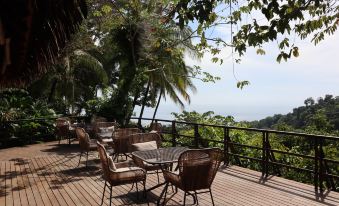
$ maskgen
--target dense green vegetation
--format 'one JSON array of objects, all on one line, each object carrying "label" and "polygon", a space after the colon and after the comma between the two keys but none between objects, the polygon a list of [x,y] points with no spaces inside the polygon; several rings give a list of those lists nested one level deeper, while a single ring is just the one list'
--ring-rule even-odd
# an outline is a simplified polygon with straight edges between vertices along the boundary
[{"label": "dense green vegetation", "polygon": [[[50,120],[47,118],[55,116],[55,111],[51,109],[46,102],[41,100],[32,98],[27,91],[15,89],[8,89],[0,93],[0,147],[4,147],[24,144],[51,139],[55,138],[53,137],[54,126],[54,120]],[[14,120],[21,119],[31,119],[38,118],[40,117],[44,117],[48,119],[41,121],[25,121],[17,122]]]},{"label": "dense green vegetation", "polygon": [[339,125],[339,97],[334,97],[331,95],[325,95],[325,98],[319,97],[316,102],[312,97],[308,98],[304,101],[305,105],[297,108],[294,108],[292,112],[285,115],[279,114],[257,121],[251,122],[250,125],[257,128],[268,128],[280,130],[291,131],[303,131],[308,133],[321,134],[327,134],[338,135]]}]

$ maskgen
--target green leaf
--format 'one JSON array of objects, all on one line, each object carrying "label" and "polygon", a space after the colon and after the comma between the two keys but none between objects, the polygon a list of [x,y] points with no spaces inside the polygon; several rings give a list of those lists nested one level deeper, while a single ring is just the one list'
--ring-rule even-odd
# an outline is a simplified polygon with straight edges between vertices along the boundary
[{"label": "green leaf", "polygon": [[265,55],[266,54],[264,50],[261,48],[257,49],[257,52],[255,52],[259,55]]},{"label": "green leaf", "polygon": [[294,57],[298,57],[299,56],[298,47],[294,47],[293,49],[293,53],[292,51]]},{"label": "green leaf", "polygon": [[250,82],[248,81],[238,81],[237,84],[237,88],[243,89],[245,85],[246,86],[250,84]]}]

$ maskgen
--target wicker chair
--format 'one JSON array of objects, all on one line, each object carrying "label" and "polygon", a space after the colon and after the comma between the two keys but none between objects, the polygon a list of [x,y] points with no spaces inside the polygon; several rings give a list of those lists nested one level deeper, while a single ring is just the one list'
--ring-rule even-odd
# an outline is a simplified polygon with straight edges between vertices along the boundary
[{"label": "wicker chair", "polygon": [[125,184],[136,183],[137,194],[138,196],[138,182],[142,182],[144,190],[144,194],[146,194],[145,190],[145,186],[146,172],[141,168],[134,166],[131,161],[124,162],[115,164],[112,159],[107,153],[104,146],[97,141],[97,147],[99,154],[102,167],[103,175],[103,179],[105,180],[105,184],[101,204],[102,206],[104,197],[106,186],[110,187],[110,206],[112,201],[112,187]]},{"label": "wicker chair", "polygon": [[[160,148],[162,140],[160,135],[159,134],[155,132],[150,132],[152,133],[141,133],[133,134],[128,136],[129,144],[130,148],[130,152],[143,150],[156,149]],[[133,159],[136,165],[146,170],[147,172],[154,171],[156,172],[158,180],[158,184],[159,182],[159,170],[163,169],[162,168],[161,165],[159,165],[149,164],[138,158],[134,156],[133,155]],[[150,143],[154,142],[157,144],[152,144]]]},{"label": "wicker chair", "polygon": [[81,159],[83,153],[86,152],[86,166],[87,168],[88,158],[88,153],[91,151],[96,151],[97,149],[97,147],[95,141],[97,140],[91,140],[89,137],[88,133],[86,133],[84,129],[79,127],[77,128],[76,129],[76,135],[79,141],[80,148],[81,150],[78,166],[80,165]]},{"label": "wicker chair", "polygon": [[95,133],[99,133],[102,128],[115,127],[117,126],[117,123],[115,122],[95,122],[93,126],[93,129]]},{"label": "wicker chair", "polygon": [[[222,158],[222,151],[217,148],[212,148],[208,149],[201,149],[189,150],[181,154],[178,161],[179,174],[174,173],[165,169],[163,172],[166,183],[165,190],[165,198],[164,202],[165,204],[167,189],[169,184],[171,184],[185,192],[184,197],[184,206],[186,201],[186,194],[192,195],[194,200],[194,204],[198,202],[197,194],[209,192],[211,197],[212,203],[214,206],[213,194],[212,196],[211,186],[221,162]],[[205,191],[196,192],[199,190],[205,190]],[[193,194],[189,192],[195,192]]]},{"label": "wicker chair", "polygon": [[[56,128],[55,133],[58,139],[58,144],[60,144],[61,140],[61,139],[66,138],[71,139],[69,138],[71,134],[69,129],[70,125],[70,123],[68,119],[64,118],[58,118],[56,121]],[[70,139],[69,142],[70,144]]]},{"label": "wicker chair", "polygon": [[149,130],[152,131],[157,131],[158,133],[162,133],[162,124],[161,123],[153,122],[155,123],[151,123],[149,127]]},{"label": "wicker chair", "polygon": [[141,133],[141,130],[137,128],[119,128],[113,132],[112,138],[113,140],[113,145],[110,145],[113,147],[114,151],[113,156],[113,160],[118,159],[119,161],[119,156],[123,155],[127,158],[129,151],[129,143],[128,136],[132,134],[139,133]]}]

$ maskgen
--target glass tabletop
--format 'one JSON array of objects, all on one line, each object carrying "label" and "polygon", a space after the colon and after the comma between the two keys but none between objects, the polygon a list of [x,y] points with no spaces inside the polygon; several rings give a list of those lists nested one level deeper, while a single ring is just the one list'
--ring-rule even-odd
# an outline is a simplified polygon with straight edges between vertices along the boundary
[{"label": "glass tabletop", "polygon": [[132,155],[137,157],[141,159],[147,163],[152,164],[161,164],[177,162],[180,155],[181,154],[185,151],[189,149],[185,147],[169,147],[167,148],[161,148],[153,150],[139,151],[132,152]]}]

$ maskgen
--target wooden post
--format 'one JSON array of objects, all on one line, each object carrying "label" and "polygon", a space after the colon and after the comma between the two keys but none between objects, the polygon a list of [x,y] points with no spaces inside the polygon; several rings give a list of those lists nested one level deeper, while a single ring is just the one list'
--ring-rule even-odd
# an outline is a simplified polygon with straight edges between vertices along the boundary
[{"label": "wooden post", "polygon": [[316,194],[318,192],[319,182],[319,164],[318,166],[319,161],[319,157],[318,142],[318,138],[316,137],[313,138],[314,144],[314,152],[315,150],[314,159],[314,182],[315,190]]},{"label": "wooden post", "polygon": [[266,169],[266,164],[265,166],[266,160],[266,136],[265,132],[262,132],[262,136],[263,134],[262,139],[262,177],[266,176],[265,175]]},{"label": "wooden post", "polygon": [[224,145],[224,165],[227,166],[228,166],[229,162],[228,148],[229,148],[228,142],[229,136],[229,128],[225,127],[223,128],[224,130],[224,143],[223,141]]},{"label": "wooden post", "polygon": [[175,147],[176,147],[177,143],[176,142],[176,134],[177,136],[176,127],[176,122],[174,121],[172,121],[172,146]]},{"label": "wooden post", "polygon": [[198,124],[194,124],[194,140],[195,148],[199,148],[199,138],[200,134],[199,136]]}]

